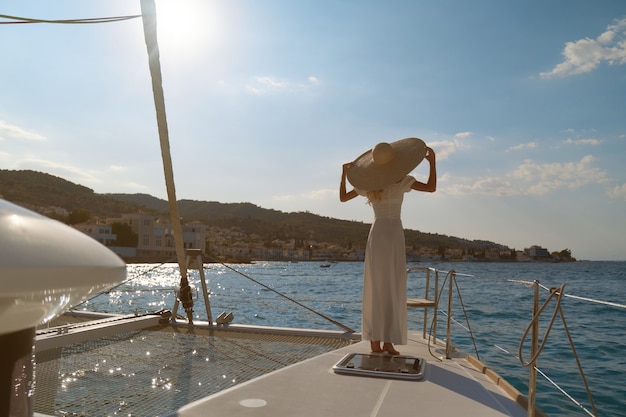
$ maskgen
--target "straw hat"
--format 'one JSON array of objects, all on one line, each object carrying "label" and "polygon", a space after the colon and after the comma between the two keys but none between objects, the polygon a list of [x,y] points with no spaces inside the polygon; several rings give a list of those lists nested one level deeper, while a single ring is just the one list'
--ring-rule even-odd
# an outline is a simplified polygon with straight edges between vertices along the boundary
[{"label": "straw hat", "polygon": [[425,157],[427,152],[425,143],[419,138],[406,138],[390,143],[382,142],[356,158],[346,173],[348,181],[356,188],[365,191],[382,189],[400,180],[418,166]]}]

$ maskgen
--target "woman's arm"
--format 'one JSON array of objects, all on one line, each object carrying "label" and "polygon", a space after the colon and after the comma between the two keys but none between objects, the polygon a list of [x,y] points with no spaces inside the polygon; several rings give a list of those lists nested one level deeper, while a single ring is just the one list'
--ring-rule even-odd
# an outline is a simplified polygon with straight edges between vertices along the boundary
[{"label": "woman's arm", "polygon": [[353,189],[349,192],[346,191],[346,175],[347,171],[351,165],[351,163],[347,163],[343,165],[340,186],[339,191],[340,201],[345,202],[350,200],[358,196],[357,192]]},{"label": "woman's arm", "polygon": [[427,154],[425,159],[429,161],[430,165],[429,177],[427,183],[425,183],[418,181],[414,182],[411,188],[414,190],[426,192],[435,192],[437,184],[436,161],[435,153],[431,148],[427,147]]}]

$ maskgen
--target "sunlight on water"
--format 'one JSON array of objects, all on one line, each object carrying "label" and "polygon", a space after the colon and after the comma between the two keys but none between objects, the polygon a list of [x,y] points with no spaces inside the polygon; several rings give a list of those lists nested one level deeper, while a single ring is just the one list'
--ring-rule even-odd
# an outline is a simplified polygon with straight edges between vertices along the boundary
[{"label": "sunlight on water", "polygon": [[[626,299],[626,262],[590,262],[573,264],[459,263],[429,265],[444,271],[454,269],[473,277],[458,276],[457,280],[481,358],[525,394],[529,370],[521,366],[517,357],[520,339],[532,315],[532,289],[524,285],[507,281],[511,279],[530,281],[538,280],[547,287],[556,287],[564,283],[566,293],[616,302]],[[360,332],[362,263],[338,263],[322,269],[319,263],[260,262],[255,264],[228,265],[212,264],[204,265],[213,318],[223,311],[234,313],[234,323],[339,330],[336,325],[286,299],[291,298]],[[626,349],[626,310],[570,299],[564,299],[562,307],[596,403],[601,415],[626,416],[626,361],[623,354]],[[173,307],[180,278],[176,264],[155,265],[129,265],[127,282],[109,293],[95,298],[82,305],[79,309],[130,314],[140,314]],[[549,341],[538,366],[586,407],[590,409],[565,332],[559,320],[549,337]],[[538,404],[549,416],[585,415],[540,377]],[[455,298],[453,340],[464,352],[475,353],[459,303]],[[194,316],[196,320],[207,320],[198,270],[189,272],[189,281],[194,290]],[[424,289],[423,278],[416,271],[408,277],[409,297],[422,297]],[[420,330],[422,313],[414,309],[409,309],[409,326]],[[168,381],[157,376],[150,382],[160,389],[168,389]],[[552,313],[551,308],[541,320],[542,334]],[[445,329],[445,315],[439,314],[438,329]],[[76,376],[66,375],[63,385],[71,385]],[[526,343],[523,353],[527,358],[529,349]],[[246,276],[263,284],[256,284]],[[124,371],[111,368],[114,373]],[[284,297],[271,290],[279,291]]]}]

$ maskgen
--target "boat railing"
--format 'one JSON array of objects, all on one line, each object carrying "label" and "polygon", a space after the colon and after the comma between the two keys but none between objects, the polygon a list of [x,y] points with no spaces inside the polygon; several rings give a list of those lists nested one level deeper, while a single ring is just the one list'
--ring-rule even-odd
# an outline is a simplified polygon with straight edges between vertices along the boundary
[{"label": "boat railing", "polygon": [[[447,318],[445,344],[445,357],[449,360],[453,347],[451,340],[451,333],[453,298],[455,288],[466,321],[467,329],[471,336],[477,358],[479,358],[478,350],[475,343],[468,316],[465,311],[465,306],[463,302],[461,293],[456,279],[457,275],[462,276],[472,277],[472,275],[464,274],[458,274],[455,270],[443,271],[434,268],[418,267],[412,267],[407,269],[407,273],[415,271],[421,271],[426,273],[426,280],[425,285],[424,298],[407,298],[407,308],[424,308],[423,333],[425,339],[428,334],[429,343],[437,344],[437,319],[440,301],[444,290],[447,288],[447,301],[445,314]],[[428,321],[428,310],[433,308],[433,318],[430,324],[430,329],[427,333]],[[440,273],[444,275],[443,281],[440,286]],[[434,278],[431,284],[431,274]],[[431,286],[432,284],[432,296],[431,293]]]},{"label": "boat railing", "polygon": [[[517,358],[522,365],[529,368],[527,403],[528,417],[534,417],[540,413],[536,407],[537,383],[537,373],[543,377],[582,411],[591,416],[597,416],[598,412],[571,335],[561,305],[561,300],[565,297],[626,309],[626,305],[587,298],[564,293],[565,284],[555,288],[547,288],[537,281],[531,282],[516,280],[507,280],[508,282],[523,284],[533,288],[533,308],[532,317],[520,340]],[[472,277],[472,275],[460,274],[453,270],[444,271],[428,267],[413,267],[407,269],[407,274],[416,271],[425,273],[424,298],[407,298],[407,308],[420,308],[424,310],[423,319],[423,337],[428,339],[428,344],[438,344],[437,333],[438,313],[446,316],[445,358],[449,359],[454,348],[451,339],[451,328],[453,323],[459,325],[469,332],[478,359],[478,351],[456,278],[458,276],[465,276]],[[538,360],[546,345],[549,335],[558,316],[560,318],[587,395],[591,410],[588,409],[559,386],[537,367]],[[453,319],[453,302],[454,288],[465,316],[466,326]],[[554,303],[552,315],[541,339],[539,331],[540,317]],[[530,336],[530,358],[526,359],[523,354],[525,343]],[[548,292],[548,296],[541,306],[539,304],[541,288]],[[432,318],[429,323],[429,312],[432,308]],[[447,298],[441,297],[447,288]],[[509,353],[504,349],[496,345],[500,350]],[[440,360],[444,358],[432,355]]]},{"label": "boat railing", "polygon": [[[583,411],[590,416],[598,416],[598,412],[588,383],[586,378],[568,326],[565,317],[561,304],[563,297],[568,295],[564,291],[565,283],[559,287],[547,288],[538,281],[529,282],[521,281],[512,281],[532,286],[533,290],[533,311],[532,318],[521,338],[518,350],[518,357],[521,364],[529,369],[528,397],[529,407],[534,409],[536,398],[537,373],[541,372],[537,366],[538,360],[546,345],[549,336],[557,317],[560,317],[563,328],[567,336],[571,351],[577,365],[578,371],[584,385],[588,400],[592,410],[590,411],[558,386],[555,387],[560,390],[575,404]],[[539,322],[542,315],[552,302],[554,302],[553,313],[542,338],[539,338]],[[530,332],[530,358],[526,361],[523,354],[524,344]],[[547,290],[549,294],[543,304],[539,306],[539,289]],[[586,301],[592,301],[606,304],[608,303],[586,298]],[[528,417],[534,417],[529,412]],[[582,300],[583,297],[574,297]]]}]

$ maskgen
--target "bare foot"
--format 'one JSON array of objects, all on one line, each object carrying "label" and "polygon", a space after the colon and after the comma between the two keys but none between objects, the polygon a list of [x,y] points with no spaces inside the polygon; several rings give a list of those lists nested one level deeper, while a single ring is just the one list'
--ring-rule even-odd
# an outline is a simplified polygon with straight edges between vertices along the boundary
[{"label": "bare foot", "polygon": [[382,350],[390,354],[395,355],[399,355],[400,353],[399,351],[395,350],[395,349],[392,343],[386,342],[383,344]]},{"label": "bare foot", "polygon": [[383,352],[383,348],[382,350],[380,346],[380,341],[372,341],[370,342],[371,346],[371,351],[377,353]]}]

